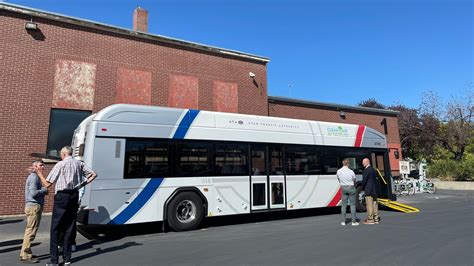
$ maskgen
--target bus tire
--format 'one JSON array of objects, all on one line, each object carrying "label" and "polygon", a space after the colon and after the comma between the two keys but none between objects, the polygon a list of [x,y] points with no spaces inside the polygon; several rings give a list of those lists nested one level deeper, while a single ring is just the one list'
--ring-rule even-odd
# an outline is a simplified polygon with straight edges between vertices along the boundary
[{"label": "bus tire", "polygon": [[167,222],[170,228],[175,231],[184,231],[193,230],[197,228],[200,224],[204,216],[204,207],[201,199],[196,193],[192,192],[181,192],[176,195],[170,202],[167,209]]},{"label": "bus tire", "polygon": [[356,208],[357,212],[365,212],[366,210],[365,199],[364,194],[365,194],[362,188],[362,186],[358,186],[356,190]]}]

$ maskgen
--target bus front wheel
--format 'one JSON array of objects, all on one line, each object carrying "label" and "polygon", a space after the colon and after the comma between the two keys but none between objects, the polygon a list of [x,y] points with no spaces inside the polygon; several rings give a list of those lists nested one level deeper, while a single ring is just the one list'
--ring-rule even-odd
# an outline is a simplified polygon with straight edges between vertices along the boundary
[{"label": "bus front wheel", "polygon": [[200,224],[204,216],[204,210],[202,201],[200,197],[196,193],[190,192],[181,192],[174,197],[170,202],[167,209],[167,222],[171,229],[175,231],[184,231],[193,230],[197,228]]}]

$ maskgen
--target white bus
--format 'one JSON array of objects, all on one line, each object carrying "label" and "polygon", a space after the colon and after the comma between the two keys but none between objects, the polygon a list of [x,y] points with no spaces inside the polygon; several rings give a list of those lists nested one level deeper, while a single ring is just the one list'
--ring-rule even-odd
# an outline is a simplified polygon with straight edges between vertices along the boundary
[{"label": "white bus", "polygon": [[[340,205],[340,187],[335,175],[343,158],[349,158],[353,169],[359,177],[362,171],[361,159],[368,156],[385,177],[390,176],[385,135],[365,126],[229,113],[135,105],[117,104],[108,107],[84,120],[75,131],[72,144],[75,157],[83,161],[98,173],[97,179],[87,187],[81,203],[78,221],[83,224],[125,224],[162,221],[175,231],[191,230],[197,228],[204,217],[241,214],[275,210],[293,210]],[[384,178],[388,181],[380,184],[381,197],[392,197],[390,178]]]}]

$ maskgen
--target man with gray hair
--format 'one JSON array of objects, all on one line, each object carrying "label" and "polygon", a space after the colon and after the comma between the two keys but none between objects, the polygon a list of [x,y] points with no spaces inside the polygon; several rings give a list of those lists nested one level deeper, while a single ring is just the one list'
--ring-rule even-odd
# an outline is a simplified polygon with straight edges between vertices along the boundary
[{"label": "man with gray hair", "polygon": [[352,226],[357,226],[360,224],[357,222],[355,202],[356,198],[356,189],[354,185],[356,179],[355,174],[349,167],[350,163],[347,158],[342,161],[343,167],[338,170],[336,175],[341,186],[342,192],[342,204],[341,208],[342,220],[341,225],[346,225],[346,219],[347,201],[349,201],[350,209],[351,210]]},{"label": "man with gray hair", "polygon": [[34,240],[40,224],[44,203],[44,197],[48,192],[47,188],[43,187],[38,176],[35,171],[43,172],[44,168],[44,162],[37,160],[32,163],[32,169],[30,168],[31,173],[27,178],[25,188],[25,212],[27,219],[26,227],[24,235],[22,247],[20,253],[20,261],[24,263],[37,263],[39,262],[32,253],[31,248],[31,242]]},{"label": "man with gray hair", "polygon": [[[89,168],[81,161],[72,158],[72,147],[66,146],[61,149],[60,155],[62,160],[55,165],[46,179],[38,170],[37,173],[45,187],[48,187],[55,183],[55,193],[52,217],[51,222],[50,247],[50,262],[46,265],[58,265],[59,256],[58,247],[59,240],[63,243],[63,253],[64,265],[71,265],[71,245],[70,241],[72,232],[76,218],[78,207],[78,189],[93,181],[97,175],[94,171]],[[82,182],[82,177],[86,177],[86,180]],[[62,239],[58,239],[60,235]]]}]

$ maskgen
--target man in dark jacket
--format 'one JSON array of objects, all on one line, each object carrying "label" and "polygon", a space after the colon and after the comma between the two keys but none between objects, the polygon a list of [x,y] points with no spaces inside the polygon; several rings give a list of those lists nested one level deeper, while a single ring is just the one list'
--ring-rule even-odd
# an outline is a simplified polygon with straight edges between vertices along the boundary
[{"label": "man in dark jacket", "polygon": [[363,174],[362,187],[364,191],[367,210],[367,219],[362,223],[367,224],[379,224],[378,206],[377,202],[378,190],[378,182],[375,170],[370,164],[370,160],[368,158],[364,158],[362,162],[364,167]]}]

